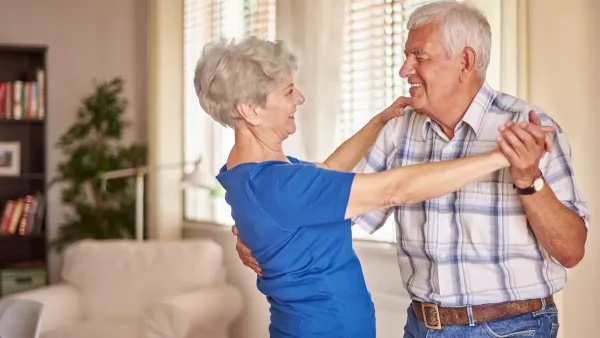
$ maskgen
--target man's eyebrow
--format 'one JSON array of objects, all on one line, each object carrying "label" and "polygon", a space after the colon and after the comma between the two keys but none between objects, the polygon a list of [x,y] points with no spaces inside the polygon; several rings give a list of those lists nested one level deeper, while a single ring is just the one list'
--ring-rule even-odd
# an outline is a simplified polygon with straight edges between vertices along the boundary
[{"label": "man's eyebrow", "polygon": [[405,56],[406,56],[410,53],[411,54],[415,54],[413,55],[418,56],[422,54],[423,54],[423,50],[421,49],[414,49],[409,51],[405,50],[404,51]]}]

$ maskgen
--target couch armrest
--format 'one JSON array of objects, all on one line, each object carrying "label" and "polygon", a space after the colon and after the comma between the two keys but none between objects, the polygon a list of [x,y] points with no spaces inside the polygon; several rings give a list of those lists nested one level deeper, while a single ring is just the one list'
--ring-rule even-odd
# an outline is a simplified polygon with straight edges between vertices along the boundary
[{"label": "couch armrest", "polygon": [[229,327],[232,321],[238,317],[242,309],[242,296],[240,291],[233,286],[225,284],[213,287],[209,287],[175,296],[153,305],[145,314],[145,337],[160,338],[166,337],[183,338],[197,337],[224,338],[228,337]]},{"label": "couch armrest", "polygon": [[82,319],[82,307],[78,291],[73,287],[67,284],[61,283],[6,296],[8,298],[28,299],[38,301],[45,305],[41,319],[41,332],[49,331],[68,324],[74,323]]}]

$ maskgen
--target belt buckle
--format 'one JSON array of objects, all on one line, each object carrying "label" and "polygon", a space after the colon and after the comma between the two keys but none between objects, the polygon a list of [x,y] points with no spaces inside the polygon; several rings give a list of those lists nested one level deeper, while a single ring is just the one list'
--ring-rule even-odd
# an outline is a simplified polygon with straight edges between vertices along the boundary
[{"label": "belt buckle", "polygon": [[[426,303],[422,303],[422,310],[423,314],[424,324],[426,328],[431,329],[439,330],[442,328],[441,323],[440,317],[439,308],[437,304]],[[435,322],[433,323],[429,323],[428,318],[429,318],[428,313],[431,313],[432,311],[435,315]]]}]

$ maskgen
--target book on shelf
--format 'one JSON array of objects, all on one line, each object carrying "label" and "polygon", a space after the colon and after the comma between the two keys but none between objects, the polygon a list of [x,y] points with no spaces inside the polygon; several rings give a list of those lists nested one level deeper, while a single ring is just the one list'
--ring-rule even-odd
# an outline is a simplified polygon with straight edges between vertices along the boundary
[{"label": "book on shelf", "polygon": [[45,118],[45,97],[44,93],[45,89],[45,75],[44,70],[38,69],[36,73],[36,81],[22,81],[0,82],[0,119],[25,120],[39,120]]},{"label": "book on shelf", "polygon": [[17,235],[25,236],[30,235],[38,235],[42,234],[42,229],[45,209],[44,194],[39,192],[34,195],[27,195],[20,198],[9,200],[5,203],[1,217],[0,226],[0,236]]}]

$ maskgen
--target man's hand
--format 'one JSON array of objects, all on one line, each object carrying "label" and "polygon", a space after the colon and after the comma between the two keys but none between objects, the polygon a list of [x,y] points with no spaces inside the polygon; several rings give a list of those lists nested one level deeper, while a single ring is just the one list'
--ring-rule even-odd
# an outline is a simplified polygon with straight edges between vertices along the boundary
[{"label": "man's hand", "polygon": [[381,123],[385,125],[387,122],[393,118],[404,115],[405,109],[411,102],[411,98],[402,96],[398,98],[387,108],[379,114],[379,119]]},{"label": "man's hand", "polygon": [[253,270],[260,276],[262,276],[262,270],[259,266],[257,261],[252,255],[251,251],[242,241],[239,235],[238,231],[237,226],[233,225],[232,229],[232,233],[237,237],[236,248],[239,257],[243,264],[249,267]]},{"label": "man's hand", "polygon": [[539,161],[545,155],[546,151],[551,151],[551,140],[547,133],[556,130],[556,127],[552,127],[542,126],[540,121],[533,111],[529,111],[529,118],[530,124],[524,121],[517,124],[511,121],[499,127],[501,136],[497,141],[500,149],[504,154],[510,163],[510,173],[514,184],[519,188],[525,188],[530,186],[533,182],[541,173],[539,169]]}]

